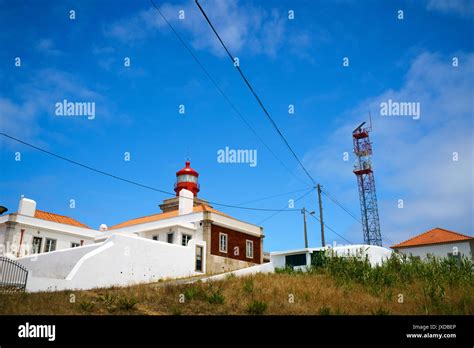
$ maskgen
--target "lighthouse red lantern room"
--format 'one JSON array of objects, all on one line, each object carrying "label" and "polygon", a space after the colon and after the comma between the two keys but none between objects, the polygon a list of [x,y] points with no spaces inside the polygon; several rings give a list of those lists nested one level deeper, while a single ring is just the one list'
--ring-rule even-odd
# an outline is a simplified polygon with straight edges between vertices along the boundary
[{"label": "lighthouse red lantern room", "polygon": [[179,192],[183,189],[189,190],[189,191],[193,192],[194,196],[197,197],[197,193],[201,190],[198,183],[198,179],[199,173],[190,167],[190,162],[189,160],[185,162],[185,167],[177,172],[176,173],[177,180],[175,184],[174,191],[176,192],[176,196],[179,196]]}]

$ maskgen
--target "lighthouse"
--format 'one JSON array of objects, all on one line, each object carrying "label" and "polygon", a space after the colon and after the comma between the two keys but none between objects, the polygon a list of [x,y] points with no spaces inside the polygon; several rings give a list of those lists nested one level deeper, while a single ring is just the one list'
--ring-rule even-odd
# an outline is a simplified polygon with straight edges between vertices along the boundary
[{"label": "lighthouse", "polygon": [[179,192],[184,189],[191,191],[194,195],[194,197],[197,197],[197,194],[200,190],[198,182],[198,178],[199,174],[195,170],[190,167],[190,162],[189,160],[185,162],[185,167],[180,170],[175,174],[177,179],[175,184],[174,191],[176,192],[176,196],[179,196]]}]

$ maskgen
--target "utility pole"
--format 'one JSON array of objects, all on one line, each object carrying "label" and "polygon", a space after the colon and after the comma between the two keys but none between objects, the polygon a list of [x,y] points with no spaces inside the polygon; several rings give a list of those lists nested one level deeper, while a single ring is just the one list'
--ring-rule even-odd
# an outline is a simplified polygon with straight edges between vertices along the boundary
[{"label": "utility pole", "polygon": [[306,210],[304,207],[301,211],[302,215],[303,213],[304,221],[304,236],[305,244],[305,248],[308,248],[308,244],[307,231],[306,214]]},{"label": "utility pole", "polygon": [[323,211],[321,195],[321,187],[319,183],[317,185],[317,189],[319,205],[320,220],[321,228],[321,239],[322,245],[324,248],[325,244],[324,230]]}]

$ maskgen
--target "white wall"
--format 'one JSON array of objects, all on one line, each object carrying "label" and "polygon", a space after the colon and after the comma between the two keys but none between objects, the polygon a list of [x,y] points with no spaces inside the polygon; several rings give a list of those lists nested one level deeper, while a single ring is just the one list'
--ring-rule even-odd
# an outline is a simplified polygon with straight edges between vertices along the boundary
[{"label": "white wall", "polygon": [[[5,239],[6,233],[6,224],[4,223],[0,223],[0,245],[5,245],[6,243]],[[4,249],[2,250],[5,250],[5,246]]]},{"label": "white wall", "polygon": [[175,226],[173,227],[153,230],[149,231],[141,232],[138,235],[141,237],[149,239],[153,239],[153,236],[158,236],[158,240],[162,242],[167,242],[167,237],[168,233],[174,233],[173,240],[173,244],[181,245],[182,241],[182,234],[190,235],[192,239],[202,240],[202,236],[199,237],[196,232],[196,229],[193,229],[181,226]]},{"label": "white wall", "polygon": [[[382,263],[385,260],[391,257],[392,251],[382,247],[370,245],[347,245],[345,246],[340,246],[332,248],[328,247],[320,248],[313,248],[294,250],[274,252],[270,253],[270,259],[275,268],[283,268],[286,264],[286,256],[289,255],[301,254],[306,253],[306,258],[307,266],[311,266],[311,254],[316,251],[323,250],[328,250],[328,256],[333,255],[341,257],[357,257],[363,260],[367,256],[372,266]],[[297,266],[296,269],[302,269],[305,267]]]},{"label": "white wall", "polygon": [[[308,249],[309,250],[291,251],[287,253],[278,252],[277,254],[270,254],[270,258],[272,263],[275,268],[284,268],[286,265],[286,256],[289,255],[302,254],[306,254],[306,264],[307,266],[311,265],[311,256],[312,250]],[[298,266],[294,268],[302,268]]]},{"label": "white wall", "polygon": [[[204,282],[209,281],[214,281],[223,280],[227,278],[228,276],[233,275],[239,277],[252,275],[260,273],[273,273],[276,268],[272,262],[267,262],[269,263],[265,263],[237,270],[216,275],[199,279]],[[189,283],[195,282],[192,279]]]},{"label": "white wall", "polygon": [[105,243],[96,243],[98,244],[93,244],[76,248],[59,250],[42,254],[35,254],[15,260],[26,267],[29,271],[29,276],[56,278],[66,278],[73,268],[82,257],[95,249],[96,249]]},{"label": "white wall", "polygon": [[341,257],[356,257],[363,260],[367,257],[371,265],[373,266],[381,264],[384,261],[390,258],[393,252],[389,249],[383,247],[372,245],[364,245],[350,245],[335,247],[330,249],[334,255]]},{"label": "white wall", "polygon": [[463,241],[465,242],[460,242],[440,244],[429,245],[416,247],[404,248],[397,249],[402,254],[410,255],[424,259],[426,258],[428,253],[434,256],[439,257],[447,257],[447,253],[453,253],[456,249],[463,256],[468,257],[472,259],[472,252],[471,247],[469,241]]},{"label": "white wall", "polygon": [[231,218],[218,214],[214,213],[210,213],[210,217],[213,222],[213,224],[218,225],[232,229],[241,232],[247,233],[259,237],[263,235],[262,230],[259,226],[255,225]]},{"label": "white wall", "polygon": [[[132,236],[114,235],[112,237],[82,256],[75,264],[65,278],[58,278],[58,264],[69,258],[77,249],[64,250],[61,257],[52,257],[48,255],[38,255],[37,259],[48,258],[48,262],[44,262],[45,268],[37,276],[33,271],[28,280],[27,291],[41,291],[71,289],[90,289],[98,287],[123,286],[138,283],[155,281],[166,278],[176,278],[192,276],[202,273],[195,271],[195,252],[196,240],[191,240],[187,247],[174,244],[170,244]],[[203,247],[203,274],[205,270],[206,246],[204,242],[198,242]]]}]

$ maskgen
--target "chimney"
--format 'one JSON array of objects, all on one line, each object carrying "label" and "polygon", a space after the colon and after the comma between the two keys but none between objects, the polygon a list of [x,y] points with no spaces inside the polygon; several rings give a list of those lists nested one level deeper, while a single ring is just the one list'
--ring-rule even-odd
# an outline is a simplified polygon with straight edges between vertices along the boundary
[{"label": "chimney", "polygon": [[186,189],[181,189],[179,192],[179,215],[183,215],[192,213],[193,211],[193,206],[194,196],[193,192]]},{"label": "chimney", "polygon": [[18,213],[19,214],[34,217],[36,209],[36,202],[33,200],[26,198],[22,197],[19,202]]}]

